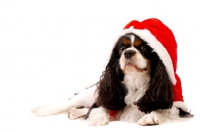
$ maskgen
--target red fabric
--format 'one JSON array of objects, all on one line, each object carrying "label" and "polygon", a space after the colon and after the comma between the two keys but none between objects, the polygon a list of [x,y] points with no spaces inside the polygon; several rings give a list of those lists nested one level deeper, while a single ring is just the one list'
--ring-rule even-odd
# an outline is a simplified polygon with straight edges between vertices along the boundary
[{"label": "red fabric", "polygon": [[175,85],[174,86],[174,101],[185,101],[183,99],[182,92],[182,88],[181,81],[178,75],[176,73],[175,76],[177,81]]},{"label": "red fabric", "polygon": [[115,116],[116,115],[118,111],[114,110],[110,110],[110,116]]},{"label": "red fabric", "polygon": [[177,44],[174,36],[171,30],[164,24],[159,20],[155,18],[149,18],[151,19],[147,19],[141,22],[134,20],[127,24],[124,28],[125,29],[130,28],[132,25],[134,29],[140,29],[138,30],[146,29],[150,31],[153,36],[155,36],[158,41],[165,47],[169,54],[171,58],[173,64],[174,72],[176,79],[177,82],[176,83],[174,86],[174,101],[183,101],[182,90],[181,81],[177,74],[176,75],[177,61]]},{"label": "red fabric", "polygon": [[177,63],[177,46],[175,38],[171,30],[159,20],[155,18],[150,18],[152,19],[147,19],[141,22],[134,20],[127,24],[124,28],[125,29],[126,29],[132,26],[136,29],[148,29],[152,34],[153,35],[157,38],[157,40],[161,42],[162,44],[167,50],[172,60],[173,65],[174,69],[174,71],[176,71]]}]

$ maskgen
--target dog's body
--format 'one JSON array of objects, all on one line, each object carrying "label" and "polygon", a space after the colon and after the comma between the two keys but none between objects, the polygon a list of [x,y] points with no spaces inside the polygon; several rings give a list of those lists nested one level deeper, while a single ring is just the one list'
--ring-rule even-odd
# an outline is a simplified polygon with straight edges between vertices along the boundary
[{"label": "dog's body", "polygon": [[[72,98],[65,106],[61,107],[54,108],[50,107],[42,107],[33,109],[32,112],[36,114],[38,116],[46,116],[61,113],[59,112],[67,111],[69,119],[73,120],[78,118],[83,117],[87,114],[88,114],[89,109],[95,102],[95,93],[97,86],[96,88],[96,85],[92,87],[81,92]],[[131,122],[137,122],[141,125],[154,125],[163,123],[168,121],[172,121],[174,119],[180,119],[179,115],[180,115],[179,111],[174,105],[171,109],[161,110],[152,111],[151,113],[147,114],[138,110],[137,106],[130,103],[130,104],[125,106],[124,110],[118,112],[116,116],[114,118],[118,120],[121,120]],[[109,110],[105,108],[101,107],[99,108],[94,108],[91,112],[88,119],[89,123],[89,125],[105,125],[109,123],[110,119]],[[137,91],[136,93],[132,93],[134,94],[138,94]]]},{"label": "dog's body", "polygon": [[[31,111],[38,116],[42,116],[56,114],[63,111],[68,111],[69,119],[74,119],[85,116],[88,116],[88,120],[90,125],[104,125],[109,123],[110,110],[116,110],[118,111],[114,118],[121,120],[132,122],[137,122],[141,125],[154,125],[162,123],[175,118],[179,118],[180,112],[177,106],[173,105],[173,84],[168,74],[168,72],[163,62],[158,55],[145,41],[138,36],[132,33],[127,33],[119,38],[113,49],[111,56],[106,68],[101,77],[99,83],[79,93],[72,98],[66,106],[59,108],[53,108],[43,107],[34,109]],[[187,109],[182,109],[186,113],[182,116],[192,116],[187,111]],[[94,105],[98,107],[93,107]]]},{"label": "dog's body", "polygon": [[[88,113],[89,109],[95,102],[94,98],[96,87],[97,86],[94,86],[81,92],[75,96],[70,100],[66,106],[56,108],[44,107],[36,108],[31,111],[36,114],[38,116],[46,116],[61,113],[59,112],[67,111],[69,119],[73,120],[78,118],[83,117]],[[171,119],[178,119],[179,117],[179,110],[175,107],[170,108],[172,109],[160,110],[152,111],[151,113],[147,114],[138,110],[137,106],[132,104],[128,104],[122,111],[119,111],[115,117],[115,119],[120,120],[131,122],[137,122],[141,125],[151,125],[160,124],[164,122],[171,121]],[[97,108],[94,108],[91,112],[88,119],[89,123],[89,125],[105,125],[109,123],[110,119],[109,110],[105,108],[101,107]]]}]

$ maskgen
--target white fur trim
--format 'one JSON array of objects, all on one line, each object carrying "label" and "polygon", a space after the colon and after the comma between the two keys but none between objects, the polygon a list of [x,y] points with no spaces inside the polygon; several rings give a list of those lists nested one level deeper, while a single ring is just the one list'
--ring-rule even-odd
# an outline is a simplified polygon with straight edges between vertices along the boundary
[{"label": "white fur trim", "polygon": [[146,29],[141,30],[135,29],[132,27],[128,28],[130,29],[125,29],[120,33],[119,37],[120,37],[128,33],[133,33],[137,35],[141,38],[147,42],[148,42],[149,46],[153,48],[154,50],[158,55],[163,62],[165,66],[172,83],[175,84],[176,84],[176,80],[174,72],[174,70],[171,58],[168,52],[164,46],[158,41],[154,35],[152,35],[150,31]]},{"label": "white fur trim", "polygon": [[180,108],[185,111],[188,111],[188,108],[184,102],[180,101],[175,101],[174,103],[173,101],[173,106],[178,107],[176,108]]}]

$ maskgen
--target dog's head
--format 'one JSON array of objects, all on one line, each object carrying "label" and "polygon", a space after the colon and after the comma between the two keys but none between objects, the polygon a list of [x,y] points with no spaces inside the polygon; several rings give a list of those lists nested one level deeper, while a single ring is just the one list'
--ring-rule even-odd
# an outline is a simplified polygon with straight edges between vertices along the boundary
[{"label": "dog's head", "polygon": [[150,78],[149,84],[147,89],[144,95],[136,102],[131,102],[138,106],[139,109],[144,112],[147,113],[157,109],[165,109],[170,108],[173,102],[173,85],[169,77],[164,64],[157,54],[145,41],[138,36],[132,33],[128,33],[120,37],[114,47],[105,71],[103,73],[98,84],[97,90],[98,94],[96,101],[97,105],[102,106],[111,110],[122,110],[126,105],[124,101],[124,98],[127,92],[127,90],[123,83],[124,75],[127,74],[136,72],[143,73],[148,73]]},{"label": "dog's head", "polygon": [[151,52],[153,51],[151,47],[147,45],[147,43],[137,36],[132,33],[130,33],[125,35],[120,38],[117,44],[120,48],[119,47],[120,60],[119,62],[121,70],[126,74],[126,73],[137,72],[143,72],[145,71],[149,72],[150,70],[151,61],[154,60],[156,55],[155,52]]}]

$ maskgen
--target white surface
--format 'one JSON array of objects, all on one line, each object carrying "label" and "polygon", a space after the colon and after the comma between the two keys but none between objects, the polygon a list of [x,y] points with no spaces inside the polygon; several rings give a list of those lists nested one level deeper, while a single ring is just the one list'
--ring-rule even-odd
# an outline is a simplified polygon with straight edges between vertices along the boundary
[{"label": "white surface", "polygon": [[[159,130],[176,131],[199,131],[199,90],[200,82],[199,80],[200,68],[199,58],[200,50],[199,46],[200,22],[199,15],[200,9],[198,0],[188,1],[190,0],[178,0],[171,2],[168,0],[157,0],[153,1],[139,0],[129,0],[125,1],[113,0],[103,0],[99,1],[89,0],[85,1],[81,0],[62,0],[50,0],[46,1],[40,0],[19,0],[15,1],[9,0],[1,0],[0,3],[0,132],[7,132],[14,131],[27,132],[31,131],[38,132],[51,132],[66,131],[87,130],[100,131],[119,130],[138,131],[142,130],[155,131]],[[66,114],[38,118],[30,113],[30,109],[41,105],[64,104],[66,100],[71,93],[76,92],[97,82],[105,65],[115,38],[124,26],[133,19],[142,20],[151,17],[155,17],[161,20],[172,29],[176,38],[178,45],[178,73],[181,78],[183,87],[183,93],[185,102],[195,115],[194,118],[188,121],[164,124],[159,126],[142,127],[134,123],[118,122],[111,122],[109,125],[101,127],[88,127],[86,122],[79,121],[69,121]]]}]

